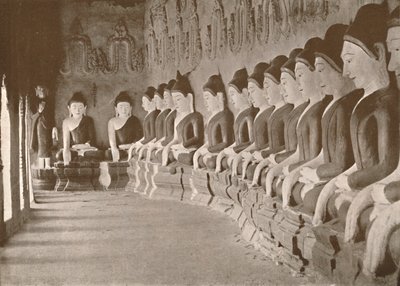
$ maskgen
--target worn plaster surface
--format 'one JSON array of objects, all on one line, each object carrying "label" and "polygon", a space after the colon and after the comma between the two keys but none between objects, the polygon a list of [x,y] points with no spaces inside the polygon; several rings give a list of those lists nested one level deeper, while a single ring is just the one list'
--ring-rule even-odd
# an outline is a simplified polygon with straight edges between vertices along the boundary
[{"label": "worn plaster surface", "polygon": [[119,192],[65,193],[42,192],[37,195],[38,204],[33,206],[32,217],[19,233],[9,240],[5,247],[0,249],[0,285],[121,285],[144,284],[158,285],[162,284],[209,285],[286,285],[316,283],[321,282],[304,277],[294,277],[286,267],[276,265],[242,240],[236,223],[228,217],[207,208],[183,204],[178,202],[149,200],[133,193]]}]

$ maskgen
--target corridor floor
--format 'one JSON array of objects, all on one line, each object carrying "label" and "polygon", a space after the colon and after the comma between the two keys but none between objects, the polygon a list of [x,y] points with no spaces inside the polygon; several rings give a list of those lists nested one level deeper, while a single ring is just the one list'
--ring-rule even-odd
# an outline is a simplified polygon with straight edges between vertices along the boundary
[{"label": "corridor floor", "polygon": [[162,284],[209,285],[277,285],[307,284],[311,281],[304,277],[293,277],[288,268],[276,265],[242,240],[236,223],[226,216],[206,208],[169,201],[158,201],[148,200],[134,193],[118,192],[65,193],[42,192],[36,195],[38,203],[33,206],[31,218],[23,227],[0,251],[0,285],[121,285],[144,284],[158,285]]}]

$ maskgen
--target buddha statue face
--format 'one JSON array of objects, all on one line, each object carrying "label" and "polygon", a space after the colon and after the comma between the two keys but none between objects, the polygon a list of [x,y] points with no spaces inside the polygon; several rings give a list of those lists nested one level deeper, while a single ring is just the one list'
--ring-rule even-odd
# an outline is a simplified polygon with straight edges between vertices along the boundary
[{"label": "buddha statue face", "polygon": [[387,42],[388,50],[390,54],[390,59],[388,67],[389,71],[395,72],[398,89],[399,87],[400,89],[400,26],[395,26],[397,27],[393,27],[389,28],[387,38]]},{"label": "buddha statue face", "polygon": [[320,57],[316,57],[315,64],[316,70],[319,77],[320,86],[323,93],[327,95],[333,95],[335,92],[335,90],[340,90],[345,86],[346,82],[341,73],[340,73],[329,64],[324,58]]},{"label": "buddha statue face", "polygon": [[235,108],[235,109],[239,110],[243,108],[247,108],[250,107],[250,102],[248,98],[247,91],[247,89],[243,89],[241,94],[234,87],[230,86],[229,86],[228,90],[229,96],[231,102]]},{"label": "buddha statue face", "polygon": [[208,91],[203,91],[204,103],[204,104],[208,111],[212,114],[214,114],[222,110],[223,110],[224,106],[223,105],[223,94],[220,92],[216,93],[218,94],[214,96],[213,94]]},{"label": "buddha statue face", "polygon": [[362,88],[366,90],[373,84],[381,83],[381,85],[385,86],[389,83],[385,60],[385,51],[382,43],[376,44],[377,51],[379,54],[378,58],[370,56],[362,48],[357,45],[347,41],[344,41],[341,57],[344,63],[343,71],[343,75],[350,78],[354,83],[357,88]]},{"label": "buddha statue face", "polygon": [[180,92],[172,92],[172,96],[174,103],[174,104],[176,107],[177,112],[186,114],[192,112],[193,108],[193,95],[190,93],[187,94],[187,96],[184,96],[184,94]]},{"label": "buddha statue face", "polygon": [[269,105],[274,105],[278,103],[282,100],[282,89],[281,91],[280,85],[276,84],[270,77],[266,76],[264,78],[264,84],[263,84],[267,99]]},{"label": "buddha statue face", "polygon": [[163,110],[165,106],[164,105],[164,101],[157,93],[154,97],[153,101],[155,102],[155,105],[158,110]]},{"label": "buddha statue face", "polygon": [[281,75],[281,84],[283,91],[284,89],[283,96],[285,102],[292,104],[298,101],[301,95],[299,92],[299,87],[297,82],[295,78],[290,74],[286,72],[282,72]]},{"label": "buddha statue face", "polygon": [[68,107],[70,114],[73,118],[81,118],[86,112],[86,106],[81,102],[77,102],[73,101],[73,103],[72,101]]},{"label": "buddha statue face", "polygon": [[119,117],[126,118],[130,116],[131,115],[132,107],[130,103],[128,102],[118,102],[117,106],[115,107],[116,111],[116,113],[118,116]]},{"label": "buddha statue face", "polygon": [[258,108],[267,104],[267,100],[265,96],[264,91],[253,82],[249,80],[248,84],[248,88],[249,96],[250,100],[254,107]]},{"label": "buddha statue face", "polygon": [[143,96],[142,99],[142,106],[145,111],[149,112],[155,109],[155,104],[154,100],[150,100],[145,96]]},{"label": "buddha statue face", "polygon": [[38,105],[38,112],[41,113],[44,111],[46,104],[46,102],[44,101],[40,101]]},{"label": "buddha statue face", "polygon": [[295,70],[296,80],[298,84],[299,90],[305,100],[308,100],[312,95],[316,95],[316,94],[320,95],[320,91],[319,82],[317,79],[317,75],[305,64],[301,62],[297,62],[295,68]]},{"label": "buddha statue face", "polygon": [[165,89],[163,96],[164,94],[164,103],[166,107],[166,108],[173,109],[175,108],[174,104],[170,91],[166,90]]}]

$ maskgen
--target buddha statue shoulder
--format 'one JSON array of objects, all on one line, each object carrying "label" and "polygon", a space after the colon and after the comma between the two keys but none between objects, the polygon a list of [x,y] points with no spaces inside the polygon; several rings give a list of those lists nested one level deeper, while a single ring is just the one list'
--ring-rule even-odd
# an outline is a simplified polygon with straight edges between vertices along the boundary
[{"label": "buddha statue shoulder", "polygon": [[122,92],[114,99],[115,116],[108,121],[108,133],[110,148],[111,149],[106,151],[106,160],[113,160],[115,163],[121,159],[126,158],[129,147],[143,136],[142,126],[138,118],[132,114],[132,102],[130,97],[127,92]]},{"label": "buddha statue shoulder", "polygon": [[216,166],[216,158],[219,152],[233,143],[233,122],[234,120],[232,112],[226,107],[225,92],[225,87],[220,75],[212,75],[203,86],[203,91],[204,103],[210,115],[209,119],[206,123],[206,135],[205,144],[195,152],[193,160],[194,160],[194,168],[196,169],[200,167],[214,170]]},{"label": "buddha statue shoulder", "polygon": [[68,165],[70,161],[79,156],[84,157],[88,159],[99,160],[103,159],[104,153],[96,148],[96,139],[93,119],[86,115],[87,103],[82,93],[76,92],[68,102],[69,117],[63,120],[63,149],[58,152],[57,157],[59,160],[63,160],[65,165]]}]

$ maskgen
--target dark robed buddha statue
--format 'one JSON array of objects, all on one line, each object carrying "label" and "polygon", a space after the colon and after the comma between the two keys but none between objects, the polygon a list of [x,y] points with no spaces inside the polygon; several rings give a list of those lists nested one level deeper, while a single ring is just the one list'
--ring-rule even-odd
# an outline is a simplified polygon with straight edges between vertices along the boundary
[{"label": "dark robed buddha statue", "polygon": [[271,138],[271,149],[269,149],[268,154],[264,154],[263,157],[268,155],[268,157],[260,161],[260,162],[255,169],[252,181],[252,185],[255,186],[260,184],[265,186],[265,177],[269,167],[276,165],[286,159],[296,151],[297,145],[297,138],[296,129],[299,118],[308,104],[308,99],[302,96],[299,90],[295,77],[295,59],[302,49],[295,49],[290,52],[289,58],[282,66],[280,80],[285,102],[293,105],[293,109],[283,118],[284,122],[283,133],[284,143],[283,150],[279,152],[281,142],[279,138],[279,128],[275,129],[278,136],[271,134],[274,138]]},{"label": "dark robed buddha statue", "polygon": [[[394,265],[393,269],[398,269],[400,266],[400,249],[399,245],[400,233],[400,163],[398,163],[397,168],[388,176],[377,182],[365,188],[357,194],[349,208],[346,221],[345,240],[349,242],[355,241],[357,236],[366,228],[368,229],[367,240],[363,266],[363,272],[368,275],[375,276],[379,276],[384,268],[389,268]],[[391,14],[387,24],[388,28],[386,41],[390,58],[388,70],[394,72],[396,77],[397,88],[400,90],[400,7],[397,7]],[[367,220],[365,218],[370,209],[372,211]],[[390,146],[381,146],[385,149]]]},{"label": "dark robed buddha statue", "polygon": [[[290,194],[291,188],[298,178],[299,167],[316,157],[320,152],[322,147],[321,140],[321,120],[322,114],[330,100],[330,98],[325,97],[322,92],[319,83],[318,75],[315,71],[315,58],[314,53],[316,49],[321,43],[321,38],[313,38],[307,41],[303,50],[297,55],[296,59],[295,72],[300,91],[304,97],[309,99],[310,103],[301,114],[296,128],[297,138],[297,148],[295,153],[271,169],[266,176],[266,186],[267,196],[271,196],[273,192],[282,192],[282,199],[283,207],[287,207]],[[283,179],[282,187],[273,184],[276,176]]]},{"label": "dark robed buddha statue", "polygon": [[234,132],[235,142],[231,145],[220,152],[217,157],[215,173],[218,173],[229,168],[230,167],[235,156],[249,146],[254,142],[253,125],[254,118],[256,114],[256,110],[253,108],[248,95],[247,84],[248,86],[248,77],[247,70],[244,68],[235,72],[233,78],[229,83],[228,93],[234,108],[238,110],[234,123]]},{"label": "dark robed buddha statue", "polygon": [[156,136],[156,129],[155,125],[156,119],[160,111],[157,108],[156,103],[154,99],[156,90],[153,86],[149,86],[142,97],[142,107],[147,113],[143,121],[143,133],[144,135],[142,139],[136,142],[130,146],[128,154],[128,162],[135,153],[139,155],[139,159],[141,158],[143,150],[143,146],[148,143],[152,141]]},{"label": "dark robed buddha statue", "polygon": [[[250,154],[246,154],[242,157],[248,157],[244,163],[244,167],[243,178],[247,177],[248,180],[253,180],[255,170],[257,165],[269,155],[283,150],[285,146],[284,143],[284,123],[293,108],[293,105],[284,101],[284,90],[280,87],[281,68],[283,64],[287,62],[288,58],[282,55],[279,55],[272,60],[269,68],[264,71],[264,91],[269,105],[273,107],[273,111],[267,120],[267,124],[268,146],[263,149],[259,149]],[[248,163],[252,164],[247,168]],[[256,134],[258,131],[256,128]]]},{"label": "dark robed buddha statue", "polygon": [[[341,56],[344,62],[343,74],[353,80],[356,87],[364,90],[363,96],[357,103],[352,113],[350,121],[350,133],[355,164],[324,186],[317,204],[318,210],[326,213],[328,219],[339,218],[341,224],[345,222],[347,211],[354,197],[363,189],[381,180],[390,174],[397,166],[399,153],[398,122],[398,92],[389,86],[389,76],[387,71],[385,42],[387,33],[386,22],[386,8],[382,5],[370,4],[360,8],[353,23],[349,27],[344,37],[344,42]],[[365,222],[369,221],[371,208],[367,208],[361,216],[359,228],[365,230]],[[348,215],[349,219],[355,216],[352,211]]]},{"label": "dark robed buddha statue", "polygon": [[32,119],[32,126],[31,149],[37,153],[37,168],[50,168],[51,166],[50,157],[51,159],[51,152],[53,145],[53,140],[58,141],[58,136],[57,129],[51,114],[50,113],[50,107],[46,105],[48,105],[48,89],[43,86],[39,85],[35,88],[36,98],[36,104],[32,103],[31,106],[34,104],[37,109]]},{"label": "dark robed buddha statue", "polygon": [[69,165],[72,159],[83,158],[97,160],[101,160],[104,156],[104,152],[95,147],[96,143],[95,132],[93,120],[91,117],[85,115],[87,106],[86,100],[81,92],[76,92],[68,102],[68,108],[70,116],[63,121],[63,148],[57,154],[57,159],[61,161],[63,160],[65,165]]},{"label": "dark robed buddha statue", "polygon": [[108,133],[110,148],[111,149],[106,151],[106,160],[111,160],[115,162],[127,158],[128,153],[127,152],[132,144],[139,140],[143,136],[142,125],[138,118],[132,115],[132,104],[130,96],[126,92],[122,92],[114,99],[114,105],[116,116],[110,119],[108,123]]},{"label": "dark robed buddha statue", "polygon": [[174,124],[175,128],[174,139],[164,147],[162,155],[162,165],[165,166],[169,164],[169,162],[174,161],[187,165],[193,165],[193,156],[195,151],[203,144],[204,138],[204,132],[203,119],[202,115],[194,110],[194,95],[188,78],[188,74],[181,75],[178,70],[176,82],[171,90],[172,96],[177,111]]},{"label": "dark robed buddha statue", "polygon": [[206,129],[205,136],[206,134],[205,144],[196,151],[193,158],[194,164],[194,169],[203,168],[214,170],[216,166],[216,159],[219,152],[232,144],[234,139],[233,124],[234,118],[232,112],[227,108],[225,98],[225,87],[220,75],[212,75],[204,85],[203,88],[204,103],[210,115],[208,120],[206,123]]},{"label": "dark robed buddha statue", "polygon": [[300,175],[297,182],[292,186],[290,206],[301,205],[304,212],[313,215],[319,194],[327,181],[338,175],[355,163],[351,146],[350,131],[350,119],[351,113],[355,105],[362,95],[360,90],[356,90],[352,81],[346,77],[342,77],[343,63],[340,54],[343,43],[343,38],[347,25],[337,24],[330,27],[327,31],[322,44],[315,52],[315,66],[319,76],[320,83],[323,93],[332,95],[333,99],[329,104],[323,113],[321,126],[322,128],[322,145],[323,149],[317,157],[302,166],[299,171]]},{"label": "dark robed buddha statue", "polygon": [[246,165],[252,157],[252,153],[259,152],[269,146],[268,135],[268,121],[274,109],[274,106],[269,105],[268,100],[263,89],[264,75],[265,70],[269,68],[269,64],[262,62],[256,65],[252,74],[248,78],[248,89],[250,101],[252,102],[253,107],[258,108],[259,110],[254,119],[253,126],[253,130],[254,140],[251,144],[238,154],[234,158],[232,166],[232,175],[243,175],[245,170]]}]

